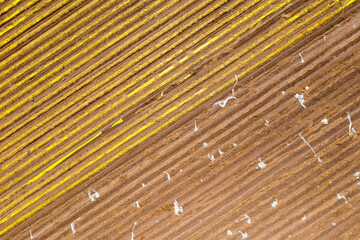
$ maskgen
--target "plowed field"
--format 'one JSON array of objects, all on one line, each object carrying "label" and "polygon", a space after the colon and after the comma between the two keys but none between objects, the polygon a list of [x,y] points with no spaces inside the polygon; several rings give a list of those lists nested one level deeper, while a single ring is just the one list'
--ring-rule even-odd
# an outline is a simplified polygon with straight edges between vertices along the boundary
[{"label": "plowed field", "polygon": [[356,0],[333,1],[317,0],[166,0],[72,0],[0,0],[0,239],[182,239],[360,239],[360,2]]}]

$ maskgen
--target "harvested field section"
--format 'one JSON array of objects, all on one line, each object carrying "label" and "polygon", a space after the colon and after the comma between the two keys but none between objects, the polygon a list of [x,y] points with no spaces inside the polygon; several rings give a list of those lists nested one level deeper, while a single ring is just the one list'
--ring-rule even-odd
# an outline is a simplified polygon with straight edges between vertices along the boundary
[{"label": "harvested field section", "polygon": [[36,239],[192,239],[359,239],[360,174],[359,149],[360,114],[359,93],[360,5],[356,0],[340,1],[269,0],[241,1],[210,0],[132,1],[8,1],[0,11],[0,155],[0,236],[6,239],[25,239],[32,236]]}]

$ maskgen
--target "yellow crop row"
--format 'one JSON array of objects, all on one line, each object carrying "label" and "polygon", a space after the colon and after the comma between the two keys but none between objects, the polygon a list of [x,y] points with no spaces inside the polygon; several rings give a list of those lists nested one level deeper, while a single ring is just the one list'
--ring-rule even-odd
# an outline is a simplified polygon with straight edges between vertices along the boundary
[{"label": "yellow crop row", "polygon": [[[282,48],[284,48],[289,45],[295,41],[299,38],[303,36],[300,36],[304,34],[306,34],[306,32],[310,31],[314,28],[321,24],[321,22],[322,22],[329,18],[336,13],[342,9],[336,9],[339,10],[332,13],[334,14],[331,14],[325,18],[320,22],[316,23],[316,24],[308,29],[304,32],[299,36],[299,35],[290,41],[285,45],[282,46]],[[265,46],[264,49],[266,49],[268,48],[276,42],[281,40],[285,36],[280,36],[282,37],[278,38],[269,45]],[[209,94],[204,98],[208,98],[210,97],[217,92],[226,86],[222,86],[224,87],[218,88],[215,91],[215,92]],[[313,17],[306,21],[307,22],[314,18],[318,15],[325,11],[328,8],[326,8],[316,14]],[[281,48],[276,51],[273,52],[266,57],[269,58],[273,55],[282,50]],[[256,64],[249,68],[253,68],[258,65]],[[233,81],[228,81],[228,82],[227,86],[228,85]],[[119,146],[116,146],[112,148],[114,149],[118,147]],[[172,111],[176,109],[177,108],[172,108]],[[261,65],[261,61],[257,63]],[[246,74],[246,70],[245,72],[241,75]],[[220,67],[223,68],[225,68],[225,66]],[[248,62],[248,60],[245,61]],[[168,111],[167,115],[169,113]],[[262,60],[265,61],[267,60]]]},{"label": "yellow crop row", "polygon": [[111,127],[116,127],[114,126],[118,125],[124,121],[121,119],[118,120],[118,121],[114,123]]},{"label": "yellow crop row", "polygon": [[72,151],[56,162],[51,165],[35,177],[30,180],[25,184],[28,185],[40,178],[48,172],[52,170],[53,169],[70,156],[77,151],[90,142],[94,139],[98,137],[102,132],[100,132],[93,137],[81,145],[77,148]]},{"label": "yellow crop row", "polygon": [[179,63],[182,63],[188,59],[190,57],[187,55],[185,56],[180,60],[179,59]]}]

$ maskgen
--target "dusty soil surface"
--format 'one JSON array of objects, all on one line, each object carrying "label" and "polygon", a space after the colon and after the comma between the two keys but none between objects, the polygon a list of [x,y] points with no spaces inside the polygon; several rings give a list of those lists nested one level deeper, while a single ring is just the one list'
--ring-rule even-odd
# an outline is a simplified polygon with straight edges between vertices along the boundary
[{"label": "dusty soil surface", "polygon": [[189,1],[47,1],[7,1],[0,4],[0,239],[283,239],[360,239],[360,142],[360,1],[223,1],[219,0]]}]

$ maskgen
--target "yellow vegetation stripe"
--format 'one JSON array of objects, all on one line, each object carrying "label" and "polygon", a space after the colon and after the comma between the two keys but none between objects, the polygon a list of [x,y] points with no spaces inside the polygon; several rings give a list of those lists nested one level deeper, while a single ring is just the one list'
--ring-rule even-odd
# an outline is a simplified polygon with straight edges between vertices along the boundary
[{"label": "yellow vegetation stripe", "polygon": [[[229,85],[234,81],[232,79],[225,84],[219,88],[216,89],[194,104],[179,114],[172,118],[154,131],[147,135],[142,138],[133,144],[126,148],[114,157],[108,160],[99,166],[95,169],[84,176],[62,191],[55,195],[55,198],[51,198],[47,201],[38,206],[33,210],[25,215],[16,220],[15,222],[8,226],[0,232],[0,236],[1,235],[26,218],[35,212],[39,209],[46,205],[57,197],[63,194],[68,190],[74,187],[81,182],[93,174],[98,171],[130,149],[157,132],[159,130],[160,130],[176,119],[188,112],[201,103],[217,93]],[[292,44],[306,34],[310,32],[317,27],[339,12],[343,8],[338,8],[333,12],[316,23],[312,26],[301,33],[271,53],[260,61],[253,65],[245,71],[240,74],[240,77],[252,70],[269,59],[273,56],[281,51],[286,47]],[[182,105],[188,101],[199,94],[197,92],[195,95],[187,99],[180,104]],[[351,0],[346,2],[343,7],[348,6],[356,0]],[[140,129],[140,132],[155,122],[150,123]],[[86,165],[85,168],[93,164],[95,160]],[[131,138],[136,135],[139,131],[131,135]],[[18,213],[14,212],[10,215],[13,216]],[[118,146],[112,148],[114,149],[120,146]],[[205,87],[202,91],[208,88]],[[120,145],[126,140],[125,140],[120,143]],[[16,211],[19,212],[23,209]],[[80,170],[75,174],[79,173]]]},{"label": "yellow vegetation stripe", "polygon": [[101,133],[100,131],[98,134],[97,134],[92,138],[69,153],[60,159],[59,160],[48,167],[43,171],[36,176],[29,180],[25,185],[28,185],[37,180],[48,172],[55,168],[57,166],[65,160],[74,153],[93,140],[98,137]]},{"label": "yellow vegetation stripe", "polygon": [[[194,54],[195,54],[197,53],[205,47],[209,45],[211,43],[218,39],[220,36],[218,35],[214,37],[204,44],[200,46],[200,47],[195,50],[194,49]],[[249,16],[248,14],[247,16]]]},{"label": "yellow vegetation stripe", "polygon": [[187,55],[184,57],[180,60],[179,59],[179,63],[181,63],[188,59],[189,57],[189,55]]},{"label": "yellow vegetation stripe", "polygon": [[151,78],[151,79],[146,82],[146,83],[137,88],[133,91],[127,95],[127,98],[129,98],[137,93],[141,90],[153,83],[155,80],[155,78]]},{"label": "yellow vegetation stripe", "polygon": [[164,70],[164,71],[159,74],[159,76],[162,76],[174,68],[174,66],[169,66],[169,67]]},{"label": "yellow vegetation stripe", "polygon": [[113,127],[123,122],[123,120],[121,119],[119,120],[112,125],[112,127]]}]

